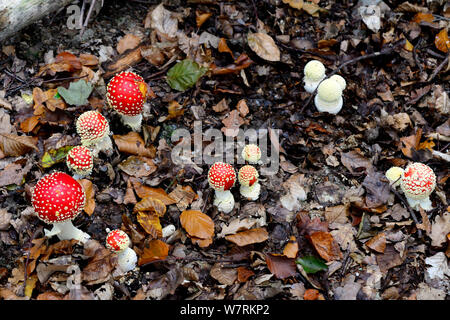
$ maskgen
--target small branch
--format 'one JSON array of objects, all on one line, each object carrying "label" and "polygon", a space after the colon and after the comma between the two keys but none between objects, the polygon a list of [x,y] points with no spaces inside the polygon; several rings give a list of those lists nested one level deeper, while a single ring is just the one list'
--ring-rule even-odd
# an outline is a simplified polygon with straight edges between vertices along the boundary
[{"label": "small branch", "polygon": [[369,54],[352,59],[345,62],[340,65],[321,81],[309,98],[307,101],[300,110],[301,111],[298,112],[303,113],[304,109],[310,104],[314,97],[321,82],[329,78],[334,75],[340,70],[346,66],[360,61],[379,57],[383,55],[387,55],[392,53],[398,47],[404,45],[404,44],[406,40],[402,39],[402,40],[398,41],[391,46],[386,48],[383,48],[381,51],[370,54]]},{"label": "small branch", "polygon": [[427,81],[427,82],[431,82],[436,76],[443,68],[449,62],[450,52],[449,52],[445,58],[441,63],[434,71],[430,77]]},{"label": "small branch", "polygon": [[[234,259],[218,259],[212,258],[192,257],[167,257],[166,259],[154,260],[140,266],[141,267],[143,267],[154,263],[161,262],[166,262],[187,261],[189,262],[194,261],[202,261],[214,263],[230,263],[234,262],[235,264],[231,265],[232,267],[236,266],[236,260]],[[242,262],[238,264],[241,265],[248,265],[248,262]]]}]

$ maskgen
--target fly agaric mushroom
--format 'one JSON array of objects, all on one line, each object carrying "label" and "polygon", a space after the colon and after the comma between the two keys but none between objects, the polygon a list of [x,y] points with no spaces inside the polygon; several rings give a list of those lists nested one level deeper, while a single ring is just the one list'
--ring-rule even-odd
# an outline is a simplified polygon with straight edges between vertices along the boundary
[{"label": "fly agaric mushroom", "polygon": [[209,184],[215,191],[215,198],[213,204],[218,207],[218,210],[227,213],[231,212],[234,207],[235,202],[232,194],[229,190],[233,187],[236,180],[236,174],[234,168],[229,164],[222,162],[215,162],[211,167],[208,172],[208,180]]},{"label": "fly agaric mushroom", "polygon": [[386,178],[388,179],[390,183],[393,187],[398,187],[396,186],[400,185],[400,179],[404,170],[402,168],[395,166],[387,170],[385,174]]},{"label": "fly agaric mushroom", "polygon": [[340,85],[342,90],[345,90],[346,86],[346,82],[344,78],[341,76],[336,74],[336,75],[331,76],[329,79],[336,81]]},{"label": "fly agaric mushroom", "polygon": [[54,224],[51,231],[45,230],[45,234],[48,238],[56,234],[60,240],[66,240],[75,239],[83,243],[87,241],[90,237],[88,234],[80,230],[73,225],[72,221],[81,211],[84,207],[85,203],[85,194],[81,185],[69,175],[65,173],[56,171],[41,178],[33,189],[32,194],[32,204],[39,219],[49,224]]},{"label": "fly agaric mushroom", "polygon": [[69,168],[75,172],[73,179],[78,180],[88,175],[92,172],[93,164],[93,159],[91,151],[87,147],[83,146],[76,146],[70,150],[66,157],[66,163]]},{"label": "fly agaric mushroom", "polygon": [[312,60],[307,63],[304,68],[304,86],[305,90],[309,93],[313,93],[319,84],[325,77],[325,67],[320,61],[316,60]]},{"label": "fly agaric mushroom", "polygon": [[332,114],[337,114],[341,110],[343,103],[342,92],[342,88],[340,84],[336,81],[332,79],[324,79],[320,84],[317,90],[317,94],[314,100],[316,108],[320,112],[326,112]]},{"label": "fly agaric mushroom", "polygon": [[119,229],[110,231],[107,235],[106,240],[106,247],[112,251],[118,254],[118,267],[125,273],[135,268],[137,263],[137,256],[134,250],[129,247],[131,242],[129,236],[123,231]]},{"label": "fly agaric mushroom", "polygon": [[259,147],[255,144],[247,144],[243,149],[241,154],[245,161],[249,162],[251,164],[257,164],[261,157],[261,151]]},{"label": "fly agaric mushroom", "polygon": [[400,186],[405,195],[408,202],[411,208],[418,210],[419,207],[426,211],[432,210],[432,205],[429,196],[434,190],[436,185],[436,177],[432,169],[427,165],[420,163],[412,163],[406,167],[402,174],[400,182]]},{"label": "fly agaric mushroom", "polygon": [[111,140],[109,136],[109,123],[103,115],[96,111],[87,111],[80,115],[76,123],[76,129],[81,138],[81,144],[91,149],[93,155],[97,156],[100,151],[112,149],[112,144]]},{"label": "fly agaric mushroom", "polygon": [[135,131],[141,131],[142,115],[142,110],[147,94],[147,85],[142,77],[132,72],[122,72],[115,75],[110,81],[107,87],[107,100],[109,104],[114,110],[120,114],[123,123],[131,127]]},{"label": "fly agaric mushroom", "polygon": [[240,185],[240,194],[244,197],[250,200],[257,200],[259,196],[261,188],[259,182],[258,184],[258,179],[259,175],[257,169],[250,165],[245,165],[239,170],[238,174],[238,178]]}]

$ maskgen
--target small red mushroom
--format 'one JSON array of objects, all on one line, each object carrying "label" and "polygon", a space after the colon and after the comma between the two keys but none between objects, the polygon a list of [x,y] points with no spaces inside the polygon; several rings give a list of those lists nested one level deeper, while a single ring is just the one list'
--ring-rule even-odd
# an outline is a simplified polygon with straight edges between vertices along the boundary
[{"label": "small red mushroom", "polygon": [[216,162],[210,167],[208,174],[208,181],[210,186],[215,190],[215,194],[214,205],[218,207],[218,210],[227,213],[231,212],[234,207],[234,198],[229,190],[234,186],[236,179],[236,173],[233,167],[229,164],[222,162]]},{"label": "small red mushroom", "polygon": [[123,231],[119,229],[110,231],[107,235],[106,240],[106,247],[112,251],[118,254],[118,266],[123,272],[127,272],[134,269],[136,266],[137,260],[137,256],[134,250],[130,248],[131,241],[128,235]]},{"label": "small red mushroom", "polygon": [[107,100],[109,104],[114,110],[120,114],[123,123],[131,127],[135,131],[140,131],[141,129],[143,107],[147,96],[147,85],[142,77],[132,72],[125,71],[117,74],[111,79],[107,86]]},{"label": "small red mushroom", "polygon": [[33,189],[32,194],[32,204],[39,219],[49,224],[54,224],[51,231],[45,230],[45,234],[48,238],[56,234],[60,240],[66,240],[75,239],[81,242],[85,242],[91,237],[87,234],[72,225],[72,220],[81,212],[84,207],[86,198],[82,186],[74,179],[69,175],[65,173],[56,171],[41,178]]},{"label": "small red mushroom", "polygon": [[434,191],[436,184],[436,177],[432,169],[427,165],[420,163],[412,163],[406,167],[402,174],[400,182],[400,186],[406,197],[410,206],[415,209],[421,208],[427,211],[432,210],[432,204],[428,196]]},{"label": "small red mushroom", "polygon": [[109,136],[110,131],[109,128],[109,123],[103,115],[96,111],[87,111],[80,115],[76,123],[76,129],[81,139],[81,143],[85,146],[90,148],[94,156],[97,156],[99,151],[112,149],[112,144],[111,140]]},{"label": "small red mushroom", "polygon": [[76,146],[71,149],[68,153],[66,157],[66,165],[76,173],[73,177],[76,181],[88,175],[92,172],[93,166],[93,159],[91,151],[87,147],[83,146]]},{"label": "small red mushroom", "polygon": [[250,165],[245,165],[239,170],[238,175],[238,179],[241,186],[240,189],[240,194],[244,197],[250,200],[255,200],[259,197],[260,191],[260,184],[258,183],[258,179],[259,175],[257,169]]}]

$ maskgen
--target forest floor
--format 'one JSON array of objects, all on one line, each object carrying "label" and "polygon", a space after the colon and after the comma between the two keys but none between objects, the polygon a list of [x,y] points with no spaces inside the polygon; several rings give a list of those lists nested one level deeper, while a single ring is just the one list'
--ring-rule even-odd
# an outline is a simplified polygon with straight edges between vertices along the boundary
[{"label": "forest floor", "polygon": [[[100,299],[104,300],[183,299],[371,300],[382,299],[419,300],[442,300],[450,298],[450,219],[449,192],[450,108],[448,100],[450,71],[448,35],[450,8],[444,1],[435,0],[414,4],[404,1],[304,1],[293,0],[199,1],[114,1],[106,1],[99,13],[92,16],[86,30],[68,29],[69,15],[64,9],[26,28],[1,45],[0,62],[0,299]],[[72,222],[93,238],[85,243],[44,237],[44,229],[51,228],[35,216],[31,201],[32,188],[47,172],[62,171],[71,174],[64,160],[71,147],[81,143],[75,127],[77,117],[87,110],[98,110],[108,119],[114,148],[95,157],[93,172],[81,181],[88,198],[83,212]],[[257,165],[261,193],[257,201],[248,201],[239,194],[239,182],[231,190],[236,203],[232,212],[224,214],[213,205],[214,193],[207,181],[209,165],[187,158],[181,163],[172,162],[172,149],[187,141],[170,139],[176,129],[187,129],[193,136],[195,123],[200,123],[203,134],[209,129],[219,129],[232,143],[222,154],[233,155],[236,173],[243,164],[236,161],[243,145],[236,136],[238,130],[256,129],[269,145],[268,154],[278,155],[279,167],[274,175],[265,164]],[[151,90],[144,108],[142,130],[138,135],[123,125],[118,114],[106,104],[106,85],[115,73],[130,69],[144,78]],[[384,173],[392,166],[404,167],[413,162],[423,162],[434,170],[437,185],[430,197],[434,209],[428,211],[411,209],[402,190],[389,185]],[[342,110],[336,115],[317,112],[312,95],[303,88],[303,68],[310,59],[323,62],[327,75],[334,72],[346,78]],[[120,228],[128,233],[139,259],[137,268],[123,275],[117,270],[117,257],[104,246],[107,231]],[[88,103],[69,104],[57,88],[87,80],[94,88],[85,95]],[[180,71],[184,88],[175,88],[167,72],[183,59],[195,63]],[[174,232],[163,236],[162,229],[173,224]],[[204,138],[201,145],[204,152],[211,143]]]}]

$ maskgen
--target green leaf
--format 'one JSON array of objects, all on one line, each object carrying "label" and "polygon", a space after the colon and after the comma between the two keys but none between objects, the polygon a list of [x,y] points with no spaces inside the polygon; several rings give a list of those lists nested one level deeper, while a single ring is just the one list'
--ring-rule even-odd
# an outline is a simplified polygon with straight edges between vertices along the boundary
[{"label": "green leaf", "polygon": [[328,266],[324,263],[324,261],[314,256],[308,256],[301,258],[297,259],[296,263],[302,265],[302,266],[306,273],[314,273],[327,270]]},{"label": "green leaf", "polygon": [[41,166],[44,168],[48,168],[52,166],[57,163],[64,161],[68,153],[73,147],[74,146],[66,146],[56,149],[52,149],[46,152],[43,156],[41,160]]},{"label": "green leaf", "polygon": [[171,88],[180,91],[184,91],[189,88],[195,85],[198,80],[207,72],[207,68],[201,67],[195,62],[186,58],[185,60],[181,61],[176,64],[168,71],[167,76],[167,81]]},{"label": "green leaf", "polygon": [[87,99],[90,95],[93,89],[92,85],[90,83],[83,80],[78,81],[70,83],[69,89],[62,87],[57,88],[59,95],[61,95],[65,102],[71,105],[79,106],[89,104]]}]

